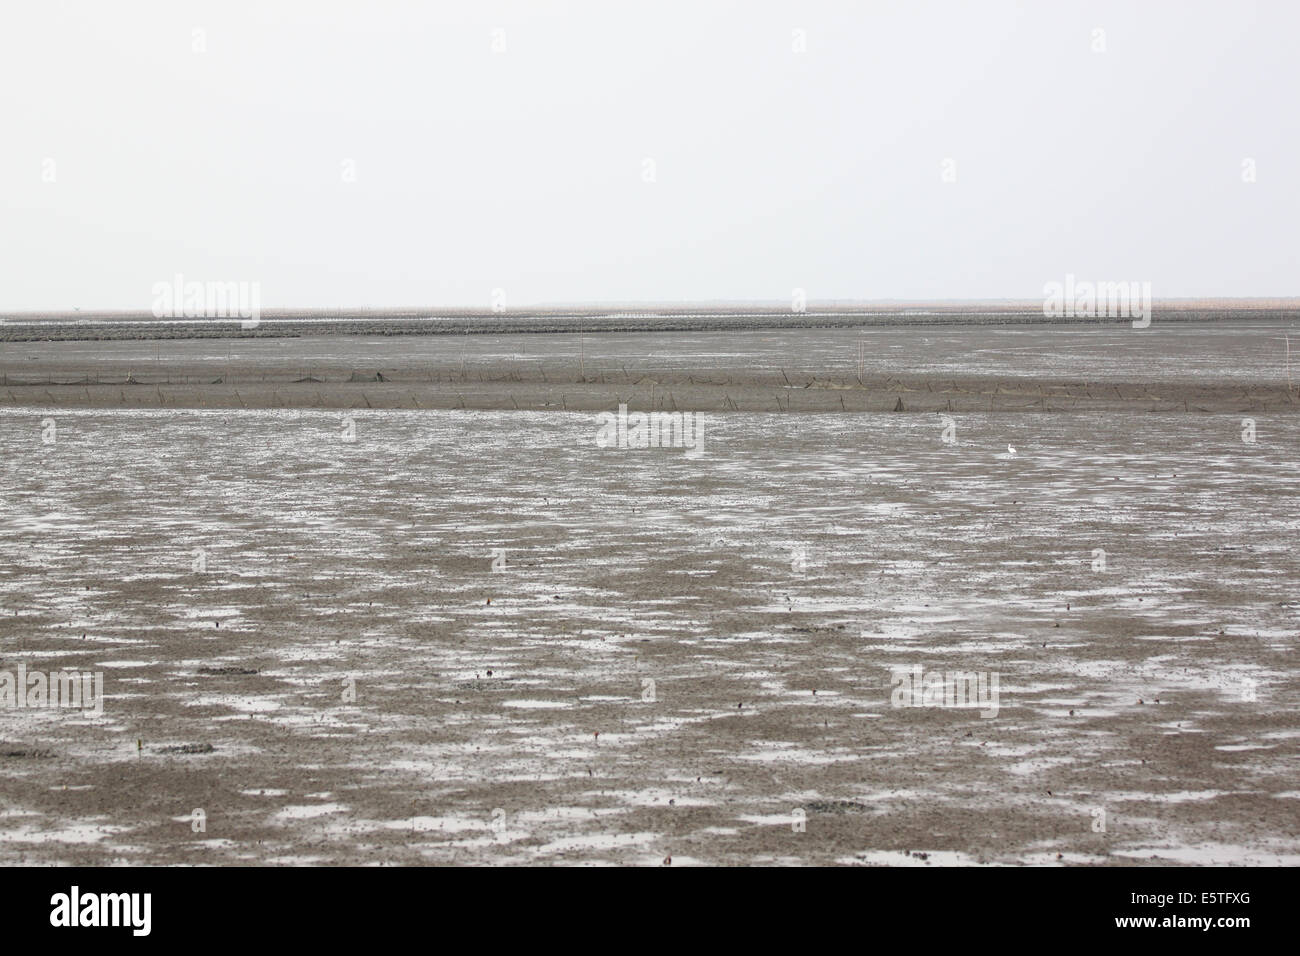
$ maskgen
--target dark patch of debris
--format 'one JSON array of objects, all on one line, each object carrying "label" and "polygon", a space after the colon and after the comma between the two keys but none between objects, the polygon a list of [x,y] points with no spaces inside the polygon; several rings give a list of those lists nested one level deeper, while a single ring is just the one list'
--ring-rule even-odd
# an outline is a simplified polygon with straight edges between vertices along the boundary
[{"label": "dark patch of debris", "polygon": [[855,801],[838,800],[834,801],[815,801],[805,805],[807,810],[819,813],[839,813],[866,812],[869,808],[865,805]]},{"label": "dark patch of debris", "polygon": [[510,681],[514,679],[510,677],[496,677],[496,678],[468,680],[455,683],[454,688],[460,690],[484,690],[502,682]]},{"label": "dark patch of debris", "polygon": [[214,752],[215,748],[211,744],[206,743],[202,744],[189,744],[168,746],[159,748],[158,752],[165,754],[205,754]]},{"label": "dark patch of debris", "polygon": [[16,748],[12,747],[4,748],[0,744],[0,757],[20,759],[29,759],[33,758],[40,759],[49,758],[54,756],[53,750],[42,748]]}]

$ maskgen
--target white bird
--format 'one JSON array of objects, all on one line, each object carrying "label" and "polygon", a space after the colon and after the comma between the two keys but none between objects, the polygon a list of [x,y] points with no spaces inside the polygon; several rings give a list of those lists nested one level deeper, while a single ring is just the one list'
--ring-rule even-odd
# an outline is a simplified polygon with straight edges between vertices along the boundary
[{"label": "white bird", "polygon": [[1017,454],[1016,450],[1011,444],[1007,444],[1007,448],[1009,455],[1014,456]]}]

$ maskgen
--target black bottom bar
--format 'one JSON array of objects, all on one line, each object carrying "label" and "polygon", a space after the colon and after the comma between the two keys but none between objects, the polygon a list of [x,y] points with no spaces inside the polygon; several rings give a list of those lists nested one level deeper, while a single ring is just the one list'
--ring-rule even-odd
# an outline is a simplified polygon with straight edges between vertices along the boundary
[{"label": "black bottom bar", "polygon": [[541,874],[523,869],[274,869],[268,868],[10,869],[1,872],[8,942],[37,937],[43,942],[77,934],[77,941],[165,942],[330,944],[415,934],[461,928],[470,939],[561,939],[612,923],[669,941],[690,925],[694,943],[713,937],[734,943],[778,925],[814,939],[828,932],[903,932],[906,938],[1036,941],[1044,946],[1100,939],[1180,946],[1193,939],[1224,945],[1287,932],[1292,871],[1278,868],[912,869],[771,870],[743,869],[602,874],[580,871]]}]

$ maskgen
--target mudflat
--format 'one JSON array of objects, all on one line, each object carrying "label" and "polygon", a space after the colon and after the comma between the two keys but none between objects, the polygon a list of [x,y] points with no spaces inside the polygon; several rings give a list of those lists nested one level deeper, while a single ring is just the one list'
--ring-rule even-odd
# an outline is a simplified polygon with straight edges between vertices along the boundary
[{"label": "mudflat", "polygon": [[[102,674],[102,708],[0,707],[0,861],[39,863],[718,863],[973,864],[1297,863],[1300,609],[1296,467],[1300,430],[1285,360],[1284,323],[1229,327],[900,329],[553,335],[12,343],[0,351],[0,672]],[[596,413],[628,407],[700,413],[704,449],[599,447]],[[900,676],[978,674],[998,695],[969,707],[926,695],[900,700]]]},{"label": "mudflat", "polygon": [[27,341],[0,342],[0,405],[121,408],[521,409],[599,411],[625,403],[644,410],[747,411],[789,413],[844,411],[1182,411],[1191,413],[1294,410],[1300,395],[1300,333],[1294,382],[1289,379],[1288,342],[1294,319],[1208,323],[1158,323],[1141,332],[1124,324],[825,328],[772,328],[756,330],[434,335],[310,335],[302,325],[296,335],[201,338]]}]

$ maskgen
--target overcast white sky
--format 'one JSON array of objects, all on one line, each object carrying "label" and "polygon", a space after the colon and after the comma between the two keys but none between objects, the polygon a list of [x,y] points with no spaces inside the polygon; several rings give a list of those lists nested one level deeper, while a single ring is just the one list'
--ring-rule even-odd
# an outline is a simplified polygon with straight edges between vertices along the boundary
[{"label": "overcast white sky", "polygon": [[[1300,2],[1065,2],[752,2],[544,3],[233,0],[105,3],[6,3],[0,41],[0,309],[151,308],[153,283],[170,279],[261,282],[261,306],[488,305],[493,288],[505,289],[509,306],[553,301],[788,299],[794,286],[816,299],[1041,297],[1044,282],[1065,278],[1151,281],[1154,296],[1300,295],[1300,57]],[[793,52],[794,29],[806,31],[806,53]],[[1243,182],[1243,160],[1254,160],[1257,182]],[[495,28],[504,29],[505,52],[492,52]],[[944,182],[944,160],[955,160],[956,182]],[[1104,30],[1105,53],[1094,52],[1096,28]]]}]

